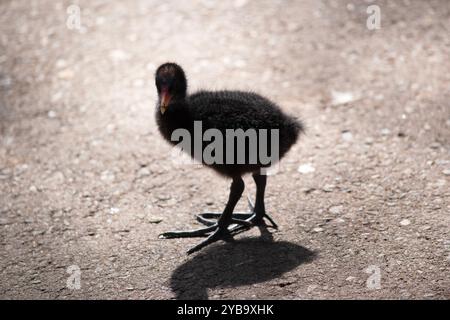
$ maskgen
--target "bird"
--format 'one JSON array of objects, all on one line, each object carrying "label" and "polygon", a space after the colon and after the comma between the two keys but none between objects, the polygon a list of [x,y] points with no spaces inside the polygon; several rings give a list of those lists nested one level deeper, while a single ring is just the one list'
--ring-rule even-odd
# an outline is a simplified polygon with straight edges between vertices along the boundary
[{"label": "bird", "polygon": [[[278,229],[277,225],[265,210],[264,198],[267,181],[267,168],[278,162],[296,142],[305,129],[303,122],[297,118],[284,113],[278,105],[267,98],[254,92],[234,90],[223,90],[213,91],[201,90],[188,95],[188,85],[185,73],[182,67],[176,63],[166,62],[158,67],[155,74],[155,84],[158,96],[155,113],[157,127],[163,138],[171,144],[176,146],[179,141],[173,138],[175,133],[183,132],[195,137],[195,130],[201,127],[200,142],[192,139],[185,144],[184,151],[207,167],[212,169],[221,176],[231,180],[228,200],[222,212],[211,212],[198,214],[196,219],[207,227],[189,231],[172,231],[159,234],[161,239],[200,237],[207,238],[186,252],[191,254],[217,241],[233,241],[233,236],[255,226]],[[242,195],[245,187],[243,177],[247,174],[251,174],[256,185],[256,195],[254,205],[249,197],[249,212],[245,213],[234,212],[235,207]],[[203,158],[210,142],[214,140],[216,148],[209,153],[218,161],[207,161]],[[234,143],[239,137],[235,132],[256,133],[256,139],[251,140],[251,135],[244,135],[244,144]],[[277,153],[275,157],[271,157],[269,162],[261,156],[262,149],[266,149],[267,153]],[[210,139],[203,139],[209,130]]]}]

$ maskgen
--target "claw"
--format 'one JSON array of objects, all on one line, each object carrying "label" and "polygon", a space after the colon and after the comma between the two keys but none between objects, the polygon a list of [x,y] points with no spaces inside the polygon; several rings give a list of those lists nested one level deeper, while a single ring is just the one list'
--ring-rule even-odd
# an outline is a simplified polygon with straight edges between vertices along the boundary
[{"label": "claw", "polygon": [[270,216],[266,214],[264,214],[264,217],[267,218],[272,225],[269,227],[275,228],[273,229],[278,229],[278,226]]}]

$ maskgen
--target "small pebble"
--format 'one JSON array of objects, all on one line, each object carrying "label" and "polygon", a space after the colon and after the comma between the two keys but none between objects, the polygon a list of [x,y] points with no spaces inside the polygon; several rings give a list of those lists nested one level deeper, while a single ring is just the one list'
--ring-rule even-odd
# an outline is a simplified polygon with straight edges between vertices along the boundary
[{"label": "small pebble", "polygon": [[56,116],[56,115],[55,111],[51,110],[48,112],[48,117],[51,118],[55,118]]},{"label": "small pebble", "polygon": [[316,190],[315,188],[311,187],[307,188],[306,186],[306,188],[302,188],[302,192],[306,194],[308,194]]},{"label": "small pebble", "polygon": [[2,87],[6,87],[6,88],[10,87],[12,82],[10,77],[3,77],[5,78],[0,78],[0,86]]},{"label": "small pebble", "polygon": [[234,7],[236,8],[240,8],[244,7],[247,3],[247,0],[235,0],[234,3]]},{"label": "small pebble", "polygon": [[353,136],[351,132],[347,131],[345,132],[343,132],[342,135],[342,139],[345,141],[351,141],[353,140]]},{"label": "small pebble", "polygon": [[403,219],[400,223],[400,225],[405,226],[411,225],[409,224],[411,223],[409,219]]},{"label": "small pebble", "polygon": [[115,207],[111,207],[109,211],[110,214],[115,214],[119,212],[120,210],[120,209]]},{"label": "small pebble", "polygon": [[343,209],[343,206],[341,205],[337,205],[339,206],[333,206],[329,208],[329,212],[334,214],[338,214],[342,213]]},{"label": "small pebble", "polygon": [[349,103],[355,100],[355,97],[353,93],[352,92],[348,92],[332,91],[331,94],[332,99],[331,104],[334,106],[336,106]]},{"label": "small pebble", "polygon": [[63,59],[58,59],[56,62],[56,67],[59,68],[65,68],[67,65],[67,61]]},{"label": "small pebble", "polygon": [[300,165],[298,168],[298,172],[302,174],[306,174],[311,173],[315,171],[315,169],[310,162],[306,164]]},{"label": "small pebble", "polygon": [[317,288],[317,285],[309,285],[307,288],[307,293],[311,293],[313,291]]},{"label": "small pebble", "polygon": [[438,149],[442,146],[441,145],[439,142],[435,142],[431,144],[430,147],[432,149]]},{"label": "small pebble", "polygon": [[389,135],[391,131],[387,128],[385,128],[381,130],[381,134],[384,136],[385,136]]},{"label": "small pebble", "polygon": [[163,221],[163,219],[161,218],[152,217],[154,218],[149,218],[148,221],[150,223],[157,224]]},{"label": "small pebble", "polygon": [[116,49],[117,50],[112,50],[109,54],[110,59],[114,61],[115,62],[125,61],[129,59],[129,54],[122,50]]},{"label": "small pebble", "polygon": [[58,73],[58,77],[65,80],[73,78],[75,74],[73,73],[75,72],[70,69],[65,69],[59,72]]},{"label": "small pebble", "polygon": [[142,167],[138,172],[138,177],[142,178],[141,177],[149,176],[150,174],[150,170],[146,167]]}]

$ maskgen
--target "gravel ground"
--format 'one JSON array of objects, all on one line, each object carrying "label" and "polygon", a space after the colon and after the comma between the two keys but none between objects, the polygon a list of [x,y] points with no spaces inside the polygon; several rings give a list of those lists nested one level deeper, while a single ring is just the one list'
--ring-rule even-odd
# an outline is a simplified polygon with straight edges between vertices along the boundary
[{"label": "gravel ground", "polygon": [[[73,0],[81,9],[81,28],[74,28],[71,1],[2,0],[0,10],[0,298],[79,299],[115,298],[160,299],[191,298],[228,299],[410,298],[419,299],[450,299],[450,187],[450,1],[446,0],[418,1],[279,1],[129,1]],[[174,60],[186,68],[191,90],[229,88],[255,90],[278,102],[287,112],[302,117],[308,126],[307,133],[282,161],[280,173],[268,178],[267,209],[280,225],[272,243],[255,229],[243,234],[235,244],[217,243],[189,257],[185,253],[199,239],[159,240],[158,234],[172,229],[195,228],[194,214],[207,210],[221,210],[226,202],[229,182],[205,167],[177,165],[171,161],[170,148],[161,138],[154,123],[155,92],[153,74],[158,64]],[[374,3],[381,8],[381,29],[372,31],[366,28],[367,6]],[[246,177],[246,193],[254,194],[252,178]],[[238,209],[246,209],[246,201],[242,198]]]}]

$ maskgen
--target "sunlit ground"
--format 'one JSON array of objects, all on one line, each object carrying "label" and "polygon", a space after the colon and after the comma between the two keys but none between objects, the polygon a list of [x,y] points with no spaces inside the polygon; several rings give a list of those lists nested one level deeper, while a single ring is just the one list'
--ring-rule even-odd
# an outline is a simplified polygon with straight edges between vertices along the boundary
[{"label": "sunlit ground", "polygon": [[[450,1],[375,1],[381,13],[380,29],[367,28],[369,1],[97,1],[1,1],[0,7],[0,298],[118,298],[161,299],[180,298],[241,299],[396,298],[437,299],[450,298],[449,266],[450,184]],[[257,229],[248,232],[235,244],[217,243],[192,257],[185,254],[199,239],[159,240],[158,234],[167,230],[195,228],[194,213],[222,210],[227,199],[229,182],[207,168],[175,165],[170,158],[171,147],[159,136],[154,119],[156,96],[153,76],[158,64],[172,60],[185,67],[191,92],[199,88],[253,90],[278,102],[285,111],[305,120],[307,131],[282,162],[280,172],[268,179],[266,207],[281,226],[272,243],[259,242]],[[253,179],[246,177],[246,192],[253,196]],[[238,204],[240,211],[247,208],[245,198]]]}]

